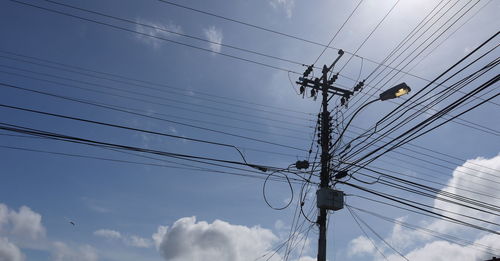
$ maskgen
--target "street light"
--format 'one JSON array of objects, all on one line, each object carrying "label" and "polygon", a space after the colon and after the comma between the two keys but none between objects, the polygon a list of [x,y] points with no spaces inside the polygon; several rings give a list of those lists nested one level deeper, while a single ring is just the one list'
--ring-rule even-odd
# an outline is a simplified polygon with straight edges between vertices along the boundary
[{"label": "street light", "polygon": [[380,100],[382,101],[399,97],[408,93],[412,90],[411,89],[407,84],[403,82],[387,90],[380,94]]},{"label": "street light", "polygon": [[364,108],[370,104],[380,100],[381,101],[397,98],[410,92],[412,90],[411,89],[407,84],[403,82],[387,90],[380,94],[379,98],[370,101],[366,103],[362,106],[355,112],[353,114],[351,118],[344,128],[342,132],[332,146],[333,148],[340,141],[346,130],[349,126],[353,120],[356,115]]}]

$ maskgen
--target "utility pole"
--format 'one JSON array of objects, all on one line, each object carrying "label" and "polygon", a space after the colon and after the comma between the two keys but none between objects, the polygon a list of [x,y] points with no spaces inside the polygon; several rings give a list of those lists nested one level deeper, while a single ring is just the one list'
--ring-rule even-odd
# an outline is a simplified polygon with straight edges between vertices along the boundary
[{"label": "utility pole", "polygon": [[321,91],[322,95],[322,110],[319,121],[320,134],[318,142],[321,147],[321,161],[320,184],[317,194],[317,206],[320,211],[317,219],[317,223],[319,230],[318,248],[317,261],[326,261],[326,240],[327,220],[328,210],[338,210],[343,208],[343,192],[334,190],[330,188],[330,160],[331,158],[330,153],[332,126],[330,113],[328,109],[329,94],[342,96],[341,100],[342,106],[354,92],[332,86],[339,75],[333,75],[330,80],[328,75],[338,61],[342,56],[344,52],[339,49],[338,57],[330,66],[324,65],[322,69],[322,76],[313,80],[307,78],[313,69],[312,65],[308,67],[297,83],[301,85],[300,92],[304,95],[306,88],[311,88],[311,97],[316,98],[317,93]]}]

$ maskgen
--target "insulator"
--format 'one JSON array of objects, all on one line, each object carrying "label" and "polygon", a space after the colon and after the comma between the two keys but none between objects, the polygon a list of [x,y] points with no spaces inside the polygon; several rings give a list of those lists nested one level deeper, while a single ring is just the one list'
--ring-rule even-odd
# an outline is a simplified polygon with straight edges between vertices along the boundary
[{"label": "insulator", "polygon": [[313,65],[308,66],[307,68],[303,74],[304,77],[308,77],[308,75],[312,72],[313,68]]},{"label": "insulator", "polygon": [[346,100],[343,96],[341,99],[341,104],[342,106],[345,105]]},{"label": "insulator", "polygon": [[305,92],[305,88],[306,87],[302,86],[300,88],[300,94],[303,94]]}]

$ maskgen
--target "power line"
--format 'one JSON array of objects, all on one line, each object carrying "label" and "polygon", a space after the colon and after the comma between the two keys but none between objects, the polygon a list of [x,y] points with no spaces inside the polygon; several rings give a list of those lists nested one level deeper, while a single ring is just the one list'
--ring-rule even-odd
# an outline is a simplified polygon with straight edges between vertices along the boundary
[{"label": "power line", "polygon": [[[442,116],[453,108],[457,107],[457,103],[451,107],[447,107],[446,111],[444,109],[427,119],[415,127],[408,131],[401,135],[406,135],[410,132],[423,125],[429,123],[437,118]],[[467,58],[472,54],[470,53],[452,66],[439,76],[435,80],[435,81]],[[431,85],[428,84],[416,94],[412,96],[400,105],[398,108],[401,107],[410,100],[418,95],[423,91]],[[393,115],[397,108],[396,108],[377,122],[376,126]],[[446,79],[445,81],[449,80],[460,72],[481,58],[479,58],[474,61],[470,63],[459,71]],[[497,35],[498,33],[491,37],[487,40],[480,46],[473,51],[474,52],[483,46]],[[377,139],[385,135],[388,135],[388,133],[403,125],[399,124],[388,131]],[[477,94],[477,90],[476,92],[469,92],[465,97],[471,97]],[[455,115],[448,119],[447,118],[447,122],[454,119],[461,115]],[[495,82],[490,82],[486,86],[480,87],[483,89],[490,86]],[[482,69],[490,69],[493,67],[486,66]],[[388,126],[398,119],[394,119],[391,123],[385,125]],[[398,113],[399,118],[404,113]],[[403,136],[399,135],[396,139],[398,139]],[[412,116],[410,116],[404,121],[406,121]],[[476,73],[480,72],[482,70],[478,70]],[[455,88],[450,89],[455,91]],[[407,112],[411,109],[409,109],[404,112]],[[473,72],[472,76],[476,74]],[[484,99],[482,103],[486,102]],[[467,77],[463,79],[468,79]],[[460,84],[462,82],[457,82]],[[447,93],[441,94],[443,95]],[[390,141],[393,142],[394,140]],[[491,99],[486,100],[492,100]]]},{"label": "power line", "polygon": [[[416,231],[420,231],[430,235],[436,238],[442,239],[448,242],[459,244],[459,245],[469,247],[476,246],[481,247],[480,251],[494,255],[490,251],[492,250],[490,246],[478,243],[454,236],[442,233],[429,229],[414,225],[395,219],[390,218],[380,214],[360,208],[349,205],[350,208],[373,216],[391,223],[405,227]],[[497,249],[494,251],[498,251]]]},{"label": "power line", "polygon": [[201,163],[207,163],[214,162],[233,165],[245,166],[258,169],[263,172],[268,171],[276,171],[276,170],[293,173],[285,169],[262,165],[252,164],[241,162],[193,155],[169,152],[143,148],[95,140],[76,137],[57,133],[34,129],[6,123],[0,123],[0,129],[2,130],[30,135],[40,137],[66,142],[91,146],[96,147],[129,151],[139,152],[184,160],[193,161]]},{"label": "power line", "polygon": [[153,25],[140,22],[111,15],[96,11],[83,8],[65,3],[61,3],[56,1],[48,0],[43,0],[45,1],[54,4],[89,13],[124,22],[149,28],[156,30],[165,32],[177,35],[196,40],[209,43],[228,48],[269,58],[294,64],[297,65],[304,66],[306,65],[300,62],[271,55],[239,47],[233,45],[225,44],[218,42],[211,41],[203,38],[194,36],[160,27]]},{"label": "power line", "polygon": [[93,106],[110,110],[143,117],[172,123],[184,126],[203,130],[226,135],[258,142],[292,149],[302,151],[306,151],[304,149],[274,142],[259,139],[231,133],[198,126],[165,119],[144,114],[137,113],[112,107],[83,100],[72,98],[50,93],[27,88],[21,87],[0,82],[0,85],[6,87],[19,90],[40,94],[57,98],[71,101],[79,103]]},{"label": "power line", "polygon": [[360,221],[374,234],[383,242],[388,246],[401,257],[406,260],[409,261],[409,259],[404,256],[401,252],[397,250],[390,244],[372,228],[359,216],[354,212],[351,209],[350,211],[350,206],[346,206],[353,216],[358,217],[356,218]]},{"label": "power line", "polygon": [[[111,86],[66,77],[24,69],[12,66],[4,65],[0,64],[0,67],[2,67],[10,69],[53,78],[101,88],[118,91],[125,93],[163,101],[168,101],[169,103],[157,102],[159,101],[154,102],[149,100],[139,99],[136,98],[136,100],[144,101],[150,104],[160,105],[185,110],[201,113],[208,114],[208,112],[191,109],[191,107],[197,107],[226,113],[239,115],[248,118],[248,117],[270,121],[274,122],[278,122],[290,125],[305,126],[294,122],[272,118],[266,116],[262,116],[226,109],[195,103],[197,102],[188,102],[163,96],[144,93]],[[47,80],[10,72],[0,71],[2,73],[24,77],[57,84],[69,86],[68,84],[54,81]],[[72,88],[76,88],[88,91],[106,94],[117,97],[126,97],[131,98],[129,96],[119,95],[112,93],[81,87],[77,87],[72,84]],[[308,119],[300,117],[296,117],[288,115],[281,115],[290,118],[294,118],[300,120],[313,121]],[[169,104],[171,103],[185,104],[189,104],[189,107],[181,107]],[[268,112],[268,113],[279,114],[279,113]],[[232,117],[224,115],[225,118]],[[187,97],[190,95],[181,95]]]},{"label": "power line", "polygon": [[354,53],[343,66],[339,71],[339,73],[344,69],[351,60],[364,45],[375,32],[379,27],[385,20],[394,9],[400,1],[401,0],[397,0],[392,6],[390,9],[379,22],[372,30],[370,33],[357,48]]},{"label": "power line", "polygon": [[364,0],[360,0],[356,6],[344,22],[334,35],[330,41],[328,43],[320,54],[313,63],[313,65],[316,64],[321,57],[328,48],[330,48],[331,43],[332,43],[337,36],[348,22],[353,15],[356,11],[363,1]]},{"label": "power line", "polygon": [[398,203],[421,211],[435,217],[448,221],[479,230],[487,232],[498,235],[500,235],[500,232],[499,232],[479,226],[451,217],[429,210],[417,206],[403,201],[398,199],[394,198],[394,196],[388,196],[376,191],[372,190],[350,183],[342,181],[338,181],[339,183],[344,184],[349,186],[366,192]]},{"label": "power line", "polygon": [[[470,215],[460,214],[460,213],[433,206],[432,206],[415,201],[409,201],[409,202],[425,207],[438,210],[444,212],[474,220],[482,222],[491,225],[500,226],[499,224],[494,222],[479,218]],[[374,199],[369,197],[362,196],[360,195],[351,194],[346,196],[351,196],[356,197],[373,202],[393,207],[399,208],[399,207],[393,204],[379,200]]]},{"label": "power line", "polygon": [[387,257],[383,254],[383,253],[377,246],[373,241],[368,235],[366,231],[363,228],[359,222],[357,218],[353,213],[349,206],[347,208],[353,219],[356,223],[365,236],[370,242],[372,245],[377,251],[379,253],[384,257],[384,259],[388,261]]},{"label": "power line", "polygon": [[[64,70],[100,79],[104,79],[112,81],[116,81],[117,80],[112,78],[122,79],[126,81],[117,81],[120,83],[125,83],[132,82],[150,85],[148,87],[156,91],[165,92],[164,88],[176,90],[184,92],[188,91],[187,89],[177,86],[144,80],[144,79],[133,78],[129,76],[107,72],[100,71],[79,66],[71,64],[58,62],[53,60],[44,59],[39,57],[30,56],[13,52],[2,50],[0,48],[0,53],[8,54],[19,57],[26,58],[51,64],[61,66],[59,67],[44,65],[40,64],[39,65],[59,70]],[[257,103],[237,98],[217,95],[210,93],[197,90],[189,90],[189,91],[199,95],[225,100],[230,100],[236,102],[279,110],[301,114],[308,115],[313,115],[310,113],[271,105],[267,104]],[[101,77],[91,74],[77,72],[73,70],[68,70],[67,68],[75,69],[80,71],[93,73],[112,77],[113,78],[106,77]],[[256,110],[260,110],[260,109],[249,107],[251,109]],[[12,59],[14,58],[3,56],[5,58]],[[236,106],[240,106],[242,105],[232,104]],[[150,87],[155,86],[159,87],[161,88]]]},{"label": "power line", "polygon": [[300,73],[292,70],[269,64],[233,55],[225,53],[219,52],[209,49],[169,39],[160,36],[152,35],[133,30],[128,28],[118,26],[95,20],[56,10],[20,1],[14,0],[9,0],[9,1],[20,4],[36,8],[42,10],[85,21],[97,24],[127,32],[136,34],[157,39],[163,41],[183,46],[202,51],[216,54],[238,60],[258,65],[277,70],[285,72],[289,72],[294,73],[299,75]]},{"label": "power line", "polygon": [[[196,110],[163,103],[155,102],[139,98],[131,97],[98,90],[91,89],[70,84],[58,82],[20,74],[3,71],[0,70],[0,73],[16,76],[39,81],[46,82],[63,86],[66,88],[73,88],[87,91],[111,96],[129,100],[137,101],[151,105],[151,104],[191,112],[212,116],[224,119],[228,119],[245,123],[261,126],[262,122],[253,121],[242,117],[238,118],[225,115]],[[279,135],[280,137],[284,137],[302,140],[304,138],[283,133],[278,134],[262,130],[247,128],[210,121],[206,121],[202,120],[183,117],[175,115],[157,112],[153,112],[128,106],[113,105],[105,103],[99,103],[102,105],[143,114],[164,116],[165,117],[186,120],[190,122],[203,123],[220,127],[224,127],[271,135]],[[284,126],[280,126],[280,130],[284,130],[302,134],[309,134],[306,132]],[[268,124],[268,126],[275,127],[274,125]]]},{"label": "power line", "polygon": [[[119,163],[123,163],[137,165],[149,166],[166,168],[188,170],[192,171],[207,172],[223,174],[246,177],[251,178],[255,178],[263,180],[266,178],[264,175],[255,175],[240,173],[223,171],[219,170],[205,168],[195,167],[196,166],[189,167],[185,167],[169,165],[134,161],[93,156],[80,154],[60,152],[27,148],[23,147],[12,146],[8,146],[0,145],[0,148],[6,149],[23,151],[48,154],[61,156],[81,158]],[[286,182],[283,178],[273,178],[274,181]],[[299,181],[291,181],[295,183]],[[254,173],[259,173],[258,171]]]},{"label": "power line", "polygon": [[[245,26],[264,31],[274,34],[282,36],[300,41],[314,45],[327,48],[339,51],[341,49],[324,44],[297,36],[260,26],[250,23],[220,15],[214,13],[191,7],[181,4],[170,1],[164,0],[157,0],[157,1],[173,6],[190,11],[200,13],[206,15]],[[402,71],[396,68],[385,65],[372,59],[355,54],[349,51],[344,50],[344,52],[353,56],[361,58],[372,63],[386,67],[391,69],[411,76],[425,81],[429,82],[431,81],[422,77],[408,72]]]}]

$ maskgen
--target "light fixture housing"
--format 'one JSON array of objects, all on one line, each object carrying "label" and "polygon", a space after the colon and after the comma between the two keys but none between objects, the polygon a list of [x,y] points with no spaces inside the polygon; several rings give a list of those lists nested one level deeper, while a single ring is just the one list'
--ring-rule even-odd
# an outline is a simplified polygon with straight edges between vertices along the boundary
[{"label": "light fixture housing", "polygon": [[380,94],[380,100],[384,101],[385,100],[393,99],[399,97],[408,93],[412,90],[411,89],[407,84],[403,82],[387,90]]}]

